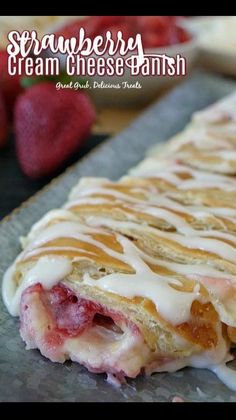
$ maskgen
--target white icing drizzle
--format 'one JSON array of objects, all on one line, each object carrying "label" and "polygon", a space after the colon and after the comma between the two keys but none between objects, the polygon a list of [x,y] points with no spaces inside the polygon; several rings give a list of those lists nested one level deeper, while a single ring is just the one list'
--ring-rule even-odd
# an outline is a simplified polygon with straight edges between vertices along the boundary
[{"label": "white icing drizzle", "polygon": [[73,200],[77,197],[81,195],[80,192],[81,191],[86,191],[86,188],[93,187],[98,187],[108,183],[110,183],[110,181],[108,178],[98,177],[82,177],[79,182],[74,186],[70,192],[69,196],[69,200]]},{"label": "white icing drizzle", "polygon": [[[161,206],[172,212],[178,212],[198,218],[203,217],[219,216],[220,217],[228,218],[233,221],[236,216],[236,210],[231,208],[224,207],[224,208],[201,206],[185,206],[177,202],[173,199],[159,193],[155,195],[152,194],[145,199],[141,199],[125,194],[119,192],[110,188],[103,187],[98,190],[96,188],[88,189],[84,192],[82,198],[76,197],[72,200],[66,203],[64,207],[68,209],[81,205],[85,205],[89,204],[93,205],[110,203],[115,201],[120,204],[124,204],[131,209],[135,209],[140,210],[148,214],[152,214],[152,211],[159,208],[156,206]],[[100,198],[94,197],[93,194],[97,194],[98,192],[104,195],[112,195],[112,199]],[[142,192],[148,192],[143,189]],[[132,191],[136,190],[132,187]]]},{"label": "white icing drizzle", "polygon": [[51,222],[60,219],[58,220],[72,221],[76,221],[76,218],[74,214],[70,212],[63,209],[54,209],[45,214],[40,220],[33,225],[30,231],[31,233],[33,232],[37,232]]},{"label": "white icing drizzle", "polygon": [[195,299],[201,300],[201,296],[198,289],[194,292],[190,293],[178,291],[169,285],[173,282],[172,278],[160,276],[153,272],[144,262],[140,257],[136,247],[129,241],[126,238],[119,236],[120,243],[122,244],[124,252],[124,258],[135,269],[135,274],[112,273],[97,280],[93,280],[88,273],[84,274],[84,283],[99,288],[105,291],[111,292],[128,298],[132,298],[136,296],[145,297],[153,301],[154,302],[158,312],[167,320],[174,325],[177,325],[188,320],[189,318],[191,306]]},{"label": "white icing drizzle", "polygon": [[[236,159],[236,151],[234,150],[217,150],[213,152],[212,151],[206,152],[204,152],[204,156],[206,157],[210,156],[208,157],[218,158],[222,159],[226,161],[235,161]],[[221,165],[224,165],[225,162],[222,162]],[[188,155],[187,151],[186,154],[187,155]],[[183,154],[185,153],[184,151]]]},{"label": "white icing drizzle", "polygon": [[184,206],[182,207],[186,209],[186,211],[190,211],[191,214],[195,214],[197,215],[202,212],[206,212],[213,215],[226,218],[227,219],[228,218],[233,221],[234,218],[236,218],[236,209],[224,207],[216,207],[196,206],[192,206],[184,207]]},{"label": "white icing drizzle", "polygon": [[19,315],[19,311],[20,303],[21,296],[24,290],[30,286],[37,283],[41,283],[45,289],[50,289],[60,281],[64,279],[70,273],[72,269],[72,265],[70,261],[64,257],[50,256],[51,257],[45,256],[38,260],[32,268],[25,274],[22,282],[18,288],[13,279],[15,268],[14,263],[7,271],[4,276],[2,289],[3,291],[3,299],[6,306],[11,315],[15,316]]},{"label": "white icing drizzle", "polygon": [[70,209],[72,204],[75,205],[94,205],[107,204],[111,203],[111,199],[107,198],[102,198],[98,197],[88,196],[89,197],[78,198],[64,205],[64,208],[69,209]]},{"label": "white icing drizzle", "polygon": [[[222,170],[222,166],[228,168],[228,161],[236,160],[236,153],[234,148],[234,144],[230,141],[230,133],[228,133],[228,125],[226,130],[222,132],[215,131],[206,126],[199,126],[191,125],[181,133],[174,137],[161,151],[154,148],[148,156],[169,157],[177,158],[183,160],[190,156],[195,159],[199,160],[199,157],[194,155],[196,149],[202,156],[216,157],[221,159],[221,165],[217,168],[217,172]],[[193,146],[194,150],[187,150],[183,148],[188,145]],[[236,125],[233,134],[235,135]]]},{"label": "white icing drizzle", "polygon": [[193,229],[189,226],[182,223],[182,219],[177,218],[176,227],[180,226],[185,228],[185,232],[189,236],[183,236],[176,233],[165,232],[157,229],[146,226],[141,226],[132,222],[123,222],[115,221],[111,219],[93,216],[88,216],[87,220],[90,226],[96,226],[96,229],[76,222],[62,222],[58,224],[51,225],[42,231],[29,245],[25,250],[26,254],[29,250],[40,246],[59,237],[69,237],[90,243],[98,247],[102,247],[107,254],[114,256],[114,251],[92,238],[87,234],[100,233],[101,229],[97,231],[97,226],[107,226],[113,229],[120,228],[137,230],[143,232],[145,231],[164,238],[170,239],[189,248],[202,249],[216,254],[234,263],[236,258],[236,249],[231,245],[222,241],[221,239],[229,240],[236,245],[236,236],[226,233],[212,230],[204,231],[198,231]]},{"label": "white icing drizzle", "polygon": [[232,209],[228,209],[214,208],[203,206],[199,207],[195,206],[190,207],[184,206],[176,202],[170,198],[165,197],[160,195],[160,200],[154,200],[146,202],[141,202],[138,204],[131,206],[128,203],[127,206],[134,210],[136,209],[148,214],[155,216],[160,217],[158,212],[160,208],[156,205],[163,206],[161,209],[164,209],[176,216],[185,220],[183,216],[177,215],[176,212],[191,216],[197,219],[201,218],[205,218],[215,216],[224,216],[227,220],[227,210],[229,210],[228,214],[230,215],[232,220],[235,215],[236,217],[236,210]]},{"label": "white icing drizzle", "polygon": [[[57,246],[51,246],[49,247],[45,246],[43,247],[42,247],[31,250],[28,251],[27,254],[24,254],[27,258],[31,258],[38,255],[48,253],[46,252],[53,253],[59,251],[64,251],[65,253],[69,251],[78,253],[80,252],[84,253],[85,252],[84,248],[80,247],[62,246],[55,247]],[[88,254],[92,258],[95,254],[96,253],[90,250],[86,250],[86,254]],[[73,258],[76,259],[81,257],[77,256]]]},{"label": "white icing drizzle", "polygon": [[97,187],[84,187],[80,189],[79,186],[77,190],[79,197],[74,194],[73,197],[73,204],[77,204],[77,202],[80,202],[81,198],[89,196],[94,194],[99,195],[97,194],[103,195],[115,197],[115,198],[123,200],[127,200],[134,203],[139,203],[140,201],[138,198],[131,196],[122,192],[112,189],[112,185],[110,185],[111,188],[105,186]]},{"label": "white icing drizzle", "polygon": [[[181,189],[199,188],[203,189],[208,188],[213,188],[222,189],[226,191],[236,191],[236,180],[232,177],[212,173],[200,170],[194,169],[186,165],[182,164],[178,164],[174,161],[169,160],[164,160],[160,161],[154,158],[147,158],[135,168],[133,168],[130,172],[131,175],[137,177],[142,177],[146,178],[151,177],[163,179],[163,180],[168,182]],[[188,173],[192,178],[190,179],[181,179],[177,174],[182,172]]]},{"label": "white icing drizzle", "polygon": [[172,271],[174,279],[179,273],[185,277],[203,284],[208,291],[211,302],[219,314],[222,321],[231,326],[236,327],[236,307],[235,303],[236,281],[236,276],[229,273],[225,274],[218,270],[206,264],[198,264],[197,266],[193,264],[186,264],[176,263],[152,257],[150,255],[146,254],[140,249],[138,249],[139,254],[146,262],[166,268]]},{"label": "white icing drizzle", "polygon": [[[105,235],[109,235],[109,233],[105,231],[100,229],[98,230],[79,223],[71,222],[62,222],[56,224],[50,225],[41,232],[27,247],[24,251],[22,255],[25,259],[32,252],[39,250],[42,245],[46,244],[51,241],[55,240],[59,238],[70,238],[77,239],[84,242],[94,245],[106,251],[111,255],[114,251],[100,242],[94,239],[89,235],[94,234],[102,232]],[[82,248],[75,248],[70,246],[58,247],[45,247],[41,248],[42,250],[57,249],[67,249],[77,250]],[[115,253],[115,255],[120,255],[119,253]]]},{"label": "white icing drizzle", "polygon": [[178,142],[173,143],[173,151],[176,150],[177,152],[180,147],[189,143],[193,144],[195,148],[201,151],[213,151],[213,153],[221,149],[228,150],[234,150],[233,145],[222,136],[217,135],[213,132],[210,131],[208,127],[194,127],[184,131],[182,139],[178,139]]},{"label": "white icing drizzle", "polygon": [[[81,231],[85,232],[89,229],[89,232],[97,232],[97,230],[85,227],[85,226],[72,222],[61,222],[58,224],[49,226],[38,236],[36,240],[31,243],[24,252],[24,256],[29,258],[41,253],[42,252],[51,252],[59,250],[69,251],[67,250],[78,251],[84,251],[80,248],[69,247],[46,247],[40,248],[40,246],[51,240],[56,239],[62,236],[77,238],[100,248],[109,255],[118,259],[120,259],[129,264],[131,264],[131,260],[124,258],[121,254],[114,251],[84,233],[80,233]],[[218,278],[222,280],[222,273],[208,266],[198,266],[197,271],[199,275],[196,275],[196,267],[193,265],[186,265],[166,262],[149,256],[136,248],[136,250],[143,259],[143,260],[154,264],[158,264],[173,270],[175,272],[180,273],[194,280],[202,282],[202,279],[208,277]],[[217,288],[217,283],[203,281],[203,283],[210,292],[213,292],[219,299],[219,288]],[[227,275],[227,281],[235,282],[235,276],[231,275]],[[93,251],[85,251],[89,254],[93,257]],[[234,322],[228,320],[230,325],[234,325]],[[227,315],[223,315],[225,320]]]},{"label": "white icing drizzle", "polygon": [[[117,274],[111,275],[117,286],[120,295],[125,292],[130,296],[145,296],[154,301],[160,313],[172,322],[177,323],[187,319],[189,316],[191,305],[194,299],[200,298],[199,289],[192,293],[181,292],[174,289],[170,284],[182,284],[175,279],[157,275],[152,271],[140,256],[137,248],[128,240],[120,235],[116,235],[117,239],[123,247],[124,253],[120,253],[115,251],[86,234],[87,229],[89,233],[97,230],[92,229],[75,222],[62,222],[57,224],[49,226],[35,238],[33,242],[27,247],[21,255],[21,259],[32,256],[32,252],[40,253],[42,249],[47,252],[56,248],[40,248],[40,246],[53,239],[58,238],[63,236],[77,238],[87,243],[93,244],[101,249],[109,255],[122,261],[134,269],[135,274]],[[11,294],[14,289],[14,270],[9,272],[5,275],[3,287],[6,304],[12,314],[18,314],[19,309],[20,297],[24,289],[37,282],[41,282],[46,287],[50,287],[68,275],[72,269],[72,264],[67,258],[50,256],[51,257],[42,257],[39,258],[35,266],[24,275],[24,280],[18,288],[15,294]],[[142,281],[145,275],[145,282]],[[121,286],[126,284],[126,288]],[[107,277],[102,278],[106,281]],[[85,274],[85,280],[88,279]]]},{"label": "white icing drizzle", "polygon": [[[63,236],[77,238],[88,243],[90,243],[104,250],[107,254],[119,259],[121,259],[121,254],[114,252],[98,241],[96,241],[88,235],[88,231],[91,233],[98,233],[97,229],[85,227],[86,226],[73,222],[64,221],[58,224],[49,226],[42,232],[37,237],[25,250],[25,254],[28,258],[41,253],[39,252],[55,251],[59,249],[67,251],[70,250],[78,251],[82,249],[70,247],[58,247],[40,248],[40,246],[51,240],[56,239]],[[152,259],[155,261],[149,261],[153,258],[145,254],[141,256],[145,260],[162,265],[167,266],[174,271],[181,273],[191,278],[201,282],[203,277],[210,277],[222,279],[222,274],[215,270],[207,266],[199,266],[198,269],[199,276],[196,275],[196,269],[193,264],[188,266],[184,265],[171,263],[164,264],[163,261],[159,261],[156,259]],[[210,284],[203,282],[207,289],[219,298],[219,289],[215,288],[214,282]],[[229,319],[229,315],[225,316],[221,310],[224,319],[228,319],[230,325],[236,324]],[[235,241],[236,238],[224,235],[222,236]],[[227,276],[227,280],[235,278],[231,275]],[[209,234],[209,232],[202,232],[205,236]],[[130,261],[124,261],[129,264],[130,264]],[[90,253],[92,259],[93,252]],[[101,221],[99,220],[98,224],[100,225]],[[137,229],[137,225],[133,226]],[[215,233],[210,231],[210,234]],[[81,233],[81,231],[86,233]]]},{"label": "white icing drizzle", "polygon": [[234,185],[228,184],[226,180],[219,183],[216,179],[208,180],[207,178],[205,181],[201,180],[193,179],[195,180],[187,180],[181,183],[178,187],[178,188],[182,190],[195,189],[203,189],[212,188],[225,190],[227,192],[232,192],[236,191],[236,184]]},{"label": "white icing drizzle", "polygon": [[80,223],[79,224],[78,219],[76,222],[66,221],[50,225],[38,234],[32,241],[27,248],[37,247],[45,243],[60,237],[70,238],[83,238],[83,234],[95,234],[100,233],[109,234],[108,232],[104,232],[104,230],[87,226]]},{"label": "white icing drizzle", "polygon": [[[129,209],[133,211],[138,211],[158,218],[167,221],[170,225],[175,227],[177,231],[183,234],[195,234],[189,223],[185,220],[184,215],[189,215],[197,219],[203,219],[217,217],[223,217],[230,220],[231,222],[236,223],[236,220],[232,219],[236,216],[236,212],[234,209],[220,208],[214,208],[203,206],[199,207],[195,206],[189,207],[184,206],[171,199],[159,194],[147,201],[128,196],[111,189],[103,187],[98,189],[94,188],[84,191],[84,197],[73,200],[66,203],[65,208],[74,210],[77,206],[84,205],[110,204],[111,200],[104,198],[99,198],[93,197],[93,194],[101,193],[104,195],[112,195],[112,203],[114,203],[114,197],[116,203],[123,206],[121,211],[126,213],[127,218],[131,220],[135,220],[135,214],[131,214],[125,209]],[[220,224],[223,229],[226,229],[225,223],[222,220],[218,219],[216,221]],[[180,211],[183,215],[176,214],[176,212],[180,213]]]},{"label": "white icing drizzle", "polygon": [[[236,248],[220,240],[224,238],[232,240],[235,244],[236,238],[232,235],[223,232],[211,231],[197,231],[193,230],[193,236],[184,236],[177,233],[172,233],[163,231],[147,226],[143,226],[130,222],[124,222],[116,221],[104,217],[88,216],[86,219],[89,224],[93,226],[102,226],[121,231],[127,231],[132,230],[133,232],[138,231],[144,234],[149,233],[157,237],[162,237],[178,243],[187,248],[203,250],[217,255],[224,259],[235,263],[236,259]],[[217,237],[217,239],[207,238],[207,236]]]},{"label": "white icing drizzle", "polygon": [[[172,211],[165,209],[152,206],[141,205],[134,205],[132,206],[128,204],[125,204],[126,207],[132,209],[130,210],[136,210],[147,214],[161,219],[166,221],[171,225],[175,226],[179,231],[183,233],[188,231],[190,228],[189,224],[185,221],[184,217],[182,217],[178,215],[173,211]],[[81,203],[77,200],[78,201],[74,202],[68,204],[68,208],[70,208],[80,204]],[[127,217],[131,218],[135,217],[127,213]],[[125,208],[123,211],[125,212]]]}]

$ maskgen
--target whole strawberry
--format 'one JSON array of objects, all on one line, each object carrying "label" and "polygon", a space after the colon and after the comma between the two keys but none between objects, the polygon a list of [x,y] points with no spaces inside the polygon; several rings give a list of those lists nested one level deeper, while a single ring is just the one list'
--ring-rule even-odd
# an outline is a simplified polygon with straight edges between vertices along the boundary
[{"label": "whole strawberry", "polygon": [[2,94],[0,92],[0,149],[5,146],[6,142],[7,142],[8,128],[8,118],[5,104],[4,99]]},{"label": "whole strawberry", "polygon": [[89,134],[93,123],[95,119],[95,111],[90,99],[85,93],[71,89],[66,89],[56,90],[55,85],[50,82],[44,82],[35,85],[28,89],[18,97],[15,107],[14,122],[16,138],[16,149],[19,162],[24,173],[31,178],[37,178],[51,174],[65,162],[79,147]]},{"label": "whole strawberry", "polygon": [[3,50],[0,50],[0,91],[2,92],[7,108],[9,114],[10,116],[13,112],[13,107],[16,99],[19,94],[22,90],[22,88],[20,84],[20,80],[21,76],[18,75],[10,76],[8,72],[8,55],[7,51]]}]

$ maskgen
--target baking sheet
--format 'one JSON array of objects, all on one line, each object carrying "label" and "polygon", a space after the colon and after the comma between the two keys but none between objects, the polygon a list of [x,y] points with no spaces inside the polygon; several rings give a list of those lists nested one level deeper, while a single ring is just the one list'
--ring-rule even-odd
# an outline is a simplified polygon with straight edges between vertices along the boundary
[{"label": "baking sheet", "polygon": [[[12,318],[7,312],[0,297],[0,401],[101,401],[105,402],[138,401],[171,401],[173,397],[177,395],[183,397],[185,401],[229,401],[236,402],[236,394],[225,387],[216,377],[213,373],[207,371],[187,368],[179,372],[156,374],[149,378],[141,377],[130,381],[120,389],[116,389],[106,382],[106,375],[89,374],[86,369],[75,363],[67,362],[63,365],[51,362],[40,355],[39,351],[35,350],[26,351],[18,332],[19,322],[17,318]],[[25,234],[34,222],[38,220],[46,211],[59,206],[64,202],[70,189],[81,176],[104,176],[115,180],[122,175],[132,166],[142,159],[147,149],[159,141],[164,141],[182,129],[189,120],[193,111],[200,109],[228,94],[236,87],[236,82],[197,71],[194,75],[157,103],[152,106],[128,128],[118,135],[105,142],[55,180],[0,223],[0,278],[9,264],[15,257],[20,250],[18,237]]]}]

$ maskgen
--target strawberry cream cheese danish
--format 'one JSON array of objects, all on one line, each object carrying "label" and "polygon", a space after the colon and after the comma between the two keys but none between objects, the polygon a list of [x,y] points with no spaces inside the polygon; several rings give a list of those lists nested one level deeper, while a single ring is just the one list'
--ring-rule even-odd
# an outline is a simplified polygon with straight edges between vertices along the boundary
[{"label": "strawberry cream cheese danish", "polygon": [[[172,372],[187,366],[211,369],[230,388],[236,390],[236,373],[225,364],[234,358],[229,351],[236,342],[236,183],[234,176],[234,114],[232,109],[236,97],[234,95],[195,115],[190,129],[145,159],[116,183],[104,178],[83,178],[72,190],[63,208],[52,210],[33,226],[27,236],[22,239],[22,251],[5,274],[3,281],[3,299],[11,315],[20,317],[20,334],[28,349],[38,348],[42,354],[53,362],[64,362],[69,359],[84,365],[90,372],[104,372],[122,382],[126,377],[134,378],[138,375],[165,371]],[[211,150],[215,159],[207,159]],[[228,151],[232,151],[232,159],[228,157]]]}]

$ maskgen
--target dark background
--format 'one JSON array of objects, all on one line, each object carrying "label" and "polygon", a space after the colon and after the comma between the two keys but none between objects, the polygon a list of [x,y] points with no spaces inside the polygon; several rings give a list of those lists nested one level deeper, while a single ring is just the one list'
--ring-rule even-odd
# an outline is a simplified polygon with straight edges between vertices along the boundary
[{"label": "dark background", "polygon": [[0,220],[15,208],[19,206],[20,204],[31,196],[45,185],[52,179],[64,171],[69,166],[85,155],[96,146],[100,144],[108,136],[104,134],[105,135],[92,135],[72,158],[66,162],[64,166],[58,171],[49,177],[38,180],[31,180],[23,174],[16,159],[14,145],[14,136],[11,135],[7,146],[2,150],[0,150]]}]

